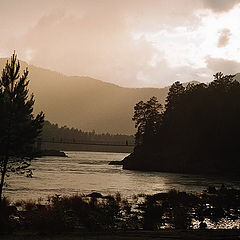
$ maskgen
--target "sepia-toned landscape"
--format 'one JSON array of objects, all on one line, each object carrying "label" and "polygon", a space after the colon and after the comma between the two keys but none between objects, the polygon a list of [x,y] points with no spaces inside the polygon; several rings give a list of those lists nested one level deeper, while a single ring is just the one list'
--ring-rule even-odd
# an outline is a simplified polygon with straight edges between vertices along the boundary
[{"label": "sepia-toned landscape", "polygon": [[29,0],[0,0],[0,174],[0,239],[63,239],[163,239],[240,239],[240,150],[239,146],[240,126],[240,47],[240,0],[169,0],[132,0],[128,1],[110,0],[97,1],[91,0],[45,0],[41,1]]}]

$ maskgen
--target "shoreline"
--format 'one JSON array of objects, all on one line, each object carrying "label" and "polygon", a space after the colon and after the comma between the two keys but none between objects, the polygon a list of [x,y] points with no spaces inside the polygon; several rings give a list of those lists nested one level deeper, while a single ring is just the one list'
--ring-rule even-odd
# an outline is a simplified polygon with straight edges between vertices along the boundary
[{"label": "shoreline", "polygon": [[129,153],[133,152],[134,146],[130,146],[125,145],[119,146],[114,146],[96,145],[87,145],[73,144],[55,143],[48,143],[43,146],[43,149],[50,149],[64,151],[80,151],[99,152],[106,152],[125,153]]},{"label": "shoreline", "polygon": [[63,157],[68,157],[64,151],[51,149],[46,149],[44,150],[43,150],[39,152],[36,153],[35,156],[38,157],[52,156]]},{"label": "shoreline", "polygon": [[0,235],[2,240],[37,240],[72,240],[101,240],[99,239],[106,240],[126,240],[130,239],[135,240],[142,240],[153,239],[168,240],[172,239],[179,240],[185,239],[194,240],[210,240],[208,239],[217,240],[223,239],[234,240],[238,240],[240,236],[239,230],[191,230],[187,231],[177,230],[172,230],[150,231],[123,231],[111,233],[101,232],[85,232],[79,233],[71,232],[67,233],[45,234],[22,232],[12,234]]},{"label": "shoreline", "polygon": [[2,227],[0,223],[0,232],[30,232],[51,233],[53,234],[71,232],[82,234],[88,232],[99,232],[110,233],[149,231],[155,232],[188,231],[201,231],[205,230],[218,231],[239,230],[240,224],[240,204],[239,200],[240,196],[240,190],[225,187],[224,185],[218,189],[211,187],[199,194],[189,193],[172,190],[168,192],[149,195],[144,194],[134,195],[129,199],[119,193],[112,195],[103,195],[97,191],[90,194],[78,194],[67,196],[55,195],[49,198],[47,202],[43,202],[43,200],[31,200],[27,201],[21,200],[14,202],[5,201],[1,210],[5,216]]}]

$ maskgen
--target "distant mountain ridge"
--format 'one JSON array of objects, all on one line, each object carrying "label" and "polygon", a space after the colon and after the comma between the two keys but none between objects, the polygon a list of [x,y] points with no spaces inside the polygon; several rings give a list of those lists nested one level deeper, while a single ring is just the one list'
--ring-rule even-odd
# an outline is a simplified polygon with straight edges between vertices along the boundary
[{"label": "distant mountain ridge", "polygon": [[[133,115],[133,108],[138,101],[143,100],[145,101],[154,95],[158,97],[159,101],[163,103],[169,88],[156,89],[158,88],[126,88],[118,86],[114,84],[105,82],[88,77],[68,76],[49,70],[27,64],[26,62],[20,61],[22,71],[28,66],[30,85],[29,83],[30,92],[33,92],[35,97],[35,112],[43,111],[46,115],[46,119],[51,122],[81,129],[85,131],[90,131],[94,130],[99,133],[111,133],[134,134],[134,124],[131,119]],[[0,69],[2,70],[6,63],[7,58],[0,58]]]},{"label": "distant mountain ridge", "polygon": [[[33,92],[35,97],[35,112],[43,111],[49,121],[60,125],[64,125],[81,129],[85,131],[90,131],[94,130],[99,133],[108,133],[135,134],[134,124],[132,120],[134,105],[141,100],[145,101],[154,96],[158,97],[159,102],[164,103],[169,87],[161,88],[126,88],[110,83],[105,82],[88,77],[72,76],[66,76],[60,73],[27,64],[26,62],[20,61],[22,71],[28,66],[30,83],[29,87],[31,92]],[[0,69],[2,70],[6,63],[7,58],[0,58]]]}]

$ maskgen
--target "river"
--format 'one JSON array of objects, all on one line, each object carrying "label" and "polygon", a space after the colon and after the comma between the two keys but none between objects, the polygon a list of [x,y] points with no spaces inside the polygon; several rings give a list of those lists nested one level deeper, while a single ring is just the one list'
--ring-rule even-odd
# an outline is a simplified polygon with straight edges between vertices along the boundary
[{"label": "river", "polygon": [[240,188],[240,179],[228,179],[221,177],[181,174],[153,172],[146,172],[123,170],[122,166],[108,165],[111,160],[121,160],[129,154],[123,153],[84,152],[66,152],[68,158],[58,157],[44,157],[33,160],[31,167],[34,169],[32,178],[12,174],[6,179],[7,185],[4,192],[6,196],[12,200],[23,199],[37,199],[41,197],[43,199],[56,194],[65,195],[80,193],[89,193],[96,191],[105,194],[120,192],[122,194],[127,196],[135,194],[144,193],[151,194],[159,192],[164,192],[174,188],[183,191],[188,191],[199,192],[205,189],[210,185],[220,187],[223,182],[226,186]]}]

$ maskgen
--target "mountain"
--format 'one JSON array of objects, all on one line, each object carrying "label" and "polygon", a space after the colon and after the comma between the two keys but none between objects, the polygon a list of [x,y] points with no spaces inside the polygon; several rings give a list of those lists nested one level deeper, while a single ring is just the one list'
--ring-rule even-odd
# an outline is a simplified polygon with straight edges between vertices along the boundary
[{"label": "mountain", "polygon": [[[88,77],[78,76],[68,76],[49,70],[27,64],[26,62],[20,61],[22,71],[28,66],[30,83],[29,85],[30,91],[34,93],[35,99],[35,112],[43,111],[48,121],[62,125],[78,128],[84,131],[90,131],[94,130],[99,133],[108,133],[135,134],[134,124],[132,120],[134,105],[141,100],[145,101],[155,95],[163,105],[168,92],[169,87],[161,88],[126,88],[110,83],[105,82]],[[0,58],[0,71],[5,65],[8,58]],[[235,78],[240,82],[240,74],[238,73]],[[194,81],[193,83],[198,83]]]},{"label": "mountain", "polygon": [[[155,95],[163,104],[168,91],[168,87],[159,89],[155,88],[125,88],[88,77],[68,76],[49,70],[30,65],[21,61],[21,69],[28,67],[30,84],[29,83],[30,92],[33,92],[35,97],[35,112],[43,111],[46,115],[46,119],[51,122],[78,128],[86,131],[90,131],[94,130],[99,133],[114,133],[131,134],[135,133],[134,124],[131,119],[133,115],[133,109],[136,103],[141,100],[145,101]],[[3,69],[7,60],[6,58],[0,58],[0,69]]]}]

